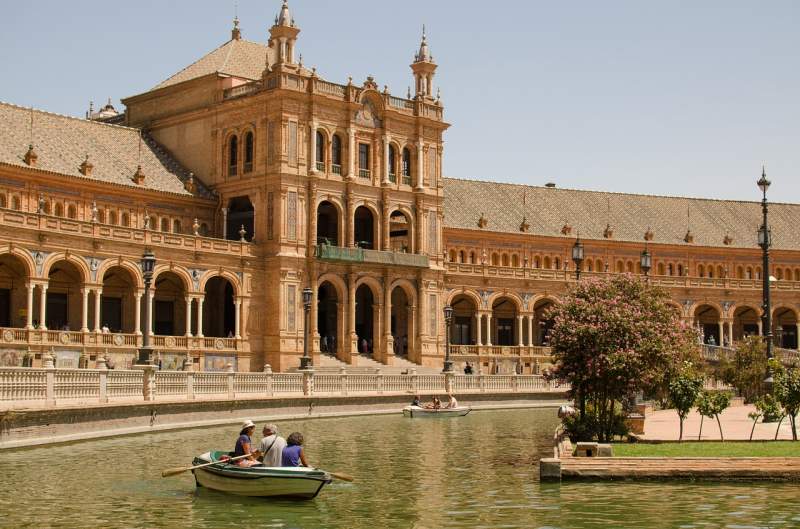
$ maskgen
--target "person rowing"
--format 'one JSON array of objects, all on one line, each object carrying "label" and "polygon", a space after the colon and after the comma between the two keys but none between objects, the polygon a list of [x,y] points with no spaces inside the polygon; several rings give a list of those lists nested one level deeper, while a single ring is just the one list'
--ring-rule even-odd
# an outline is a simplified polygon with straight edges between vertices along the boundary
[{"label": "person rowing", "polygon": [[427,404],[423,407],[426,409],[432,409],[436,410],[441,409],[441,402],[438,396],[433,396],[432,402],[429,404]]},{"label": "person rowing", "polygon": [[235,446],[233,457],[248,456],[237,460],[233,464],[243,467],[249,467],[260,464],[257,458],[258,452],[253,450],[252,445],[252,436],[255,430],[256,425],[251,420],[247,420],[243,424]]}]

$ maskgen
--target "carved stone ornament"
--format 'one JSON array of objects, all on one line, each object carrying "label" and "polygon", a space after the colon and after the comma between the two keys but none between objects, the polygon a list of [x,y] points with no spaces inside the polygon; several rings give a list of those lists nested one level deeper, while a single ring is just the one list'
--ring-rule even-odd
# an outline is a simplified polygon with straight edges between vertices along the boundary
[{"label": "carved stone ornament", "polygon": [[9,343],[13,341],[14,335],[13,331],[6,329],[3,333],[3,339],[4,341]]},{"label": "carved stone ornament", "polygon": [[123,336],[119,334],[115,334],[113,337],[113,342],[115,346],[122,346],[124,342],[124,340]]},{"label": "carved stone ornament", "polygon": [[684,242],[688,244],[692,244],[694,241],[694,236],[690,229],[688,229],[686,234],[684,238]]},{"label": "carved stone ornament", "polygon": [[487,227],[488,225],[488,220],[484,215],[482,212],[481,215],[478,221],[478,227],[483,229]]},{"label": "carved stone ornament", "polygon": [[526,217],[524,216],[521,223],[519,228],[521,232],[528,232],[530,228],[530,224],[527,221]]},{"label": "carved stone ornament", "polygon": [[649,228],[648,228],[644,235],[644,240],[647,241],[652,241],[654,237],[654,235],[653,231]]},{"label": "carved stone ornament", "polygon": [[225,349],[224,348],[224,342],[221,338],[217,338],[215,341],[215,348],[219,350]]},{"label": "carved stone ornament", "polygon": [[572,231],[572,227],[569,223],[565,223],[562,227],[561,231],[562,235],[570,235]]},{"label": "carved stone ornament", "polygon": [[604,230],[603,234],[604,238],[608,239],[612,239],[613,237],[614,231],[610,224],[607,224],[606,228]]},{"label": "carved stone ornament", "polygon": [[723,240],[723,243],[728,246],[732,244],[733,242],[733,238],[728,234],[726,234]]},{"label": "carved stone ornament", "polygon": [[165,346],[169,348],[173,348],[176,346],[176,342],[175,337],[171,336],[169,336],[165,338]]},{"label": "carved stone ornament", "polygon": [[70,339],[69,335],[67,332],[64,332],[60,333],[59,338],[60,343],[65,344],[65,345],[69,343]]},{"label": "carved stone ornament", "polygon": [[373,104],[369,101],[365,101],[361,109],[356,112],[355,117],[355,122],[359,125],[374,128],[382,128],[382,122],[378,117]]}]

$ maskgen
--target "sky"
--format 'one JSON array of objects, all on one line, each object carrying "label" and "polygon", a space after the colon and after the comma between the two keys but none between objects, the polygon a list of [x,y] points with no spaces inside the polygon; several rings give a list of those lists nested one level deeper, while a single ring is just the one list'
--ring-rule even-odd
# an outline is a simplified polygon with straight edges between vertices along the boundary
[{"label": "sky", "polygon": [[[369,75],[400,97],[413,82],[409,65],[419,45],[422,24],[426,25],[430,48],[439,67],[434,83],[441,91],[446,121],[444,174],[451,177],[542,185],[551,181],[564,188],[746,200],[761,199],[756,184],[763,163],[772,182],[770,200],[800,203],[800,2],[793,0],[683,0],[661,1],[621,0],[553,2],[533,0],[409,0],[394,2],[371,0],[289,0],[296,23],[301,29],[297,47],[305,65],[314,66],[325,80],[345,84],[349,75],[360,85]],[[237,9],[244,39],[265,42],[281,0],[70,0],[30,0],[5,4],[0,19],[0,100],[69,115],[83,116],[91,99],[97,107],[111,97],[119,109],[119,99],[143,92],[227,41]]]}]

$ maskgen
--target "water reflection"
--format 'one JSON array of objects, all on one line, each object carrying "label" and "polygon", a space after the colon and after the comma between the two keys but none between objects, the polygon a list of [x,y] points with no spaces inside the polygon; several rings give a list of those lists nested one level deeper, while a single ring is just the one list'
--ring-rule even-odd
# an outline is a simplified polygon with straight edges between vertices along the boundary
[{"label": "water reflection", "polygon": [[64,446],[0,453],[3,475],[0,485],[0,527],[101,527],[208,528],[249,527],[358,529],[362,528],[523,527],[568,529],[677,527],[696,528],[751,527],[800,527],[800,508],[795,503],[796,486],[779,484],[607,483],[542,484],[537,481],[537,458],[551,453],[550,440],[556,420],[552,410],[517,410],[473,413],[464,418],[443,420],[405,419],[400,416],[346,418],[278,423],[284,435],[296,430],[304,432],[309,460],[321,467],[354,475],[356,483],[334,482],[314,501],[303,502],[242,498],[196,488],[190,474],[162,480],[159,472],[164,468],[188,465],[194,455],[210,448],[232,448],[237,432],[236,426],[137,436]]}]

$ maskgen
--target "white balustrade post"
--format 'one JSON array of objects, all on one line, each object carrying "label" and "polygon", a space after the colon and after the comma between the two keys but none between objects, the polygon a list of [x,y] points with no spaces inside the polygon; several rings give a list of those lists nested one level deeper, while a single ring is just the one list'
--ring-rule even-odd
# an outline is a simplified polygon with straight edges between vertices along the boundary
[{"label": "white balustrade post", "polygon": [[479,386],[480,390],[482,393],[486,391],[486,375],[480,373],[479,378]]},{"label": "white balustrade post", "polygon": [[151,337],[153,334],[153,317],[154,315],[153,304],[155,293],[155,289],[151,289],[148,296],[146,303],[148,303],[150,308],[147,312],[148,318],[145,324],[149,330]]},{"label": "white balustrade post", "polygon": [[228,399],[233,400],[235,397],[234,387],[235,377],[235,373],[233,369],[233,363],[228,363],[226,367],[227,383],[227,389]]},{"label": "white balustrade post", "polygon": [[313,395],[313,379],[314,373],[312,369],[308,369],[303,371],[302,376],[302,386],[304,396],[309,396]]},{"label": "white balustrade post", "polygon": [[416,394],[418,391],[419,386],[418,379],[418,375],[416,369],[417,368],[411,368],[410,372],[412,393]]},{"label": "white balustrade post", "polygon": [[147,365],[141,368],[143,371],[143,397],[145,401],[149,402],[154,400],[156,391],[156,385],[155,366]]},{"label": "white balustrade post", "polygon": [[452,371],[445,374],[445,393],[450,394],[454,393],[455,385],[455,375]]},{"label": "white balustrade post", "polygon": [[54,357],[49,352],[44,355],[44,363],[46,374],[46,404],[49,406],[55,406],[56,401],[55,396],[55,372]]},{"label": "white balustrade post", "polygon": [[47,294],[48,285],[44,284],[40,284],[40,291],[39,324],[39,328],[42,330],[47,330],[46,321],[46,312]]},{"label": "white balustrade post", "polygon": [[534,347],[533,326],[533,317],[532,315],[528,315],[527,319],[528,323],[528,345],[532,347],[533,345]]},{"label": "white balustrade post", "polygon": [[516,393],[518,392],[519,384],[519,375],[515,373],[512,378],[512,392]]},{"label": "white balustrade post", "polygon": [[191,329],[192,304],[192,298],[188,296],[185,299],[186,306],[185,323],[185,335],[188,339],[192,336]]},{"label": "white balustrade post", "polygon": [[241,338],[241,314],[242,300],[238,296],[235,300],[235,339],[240,340]]},{"label": "white balustrade post", "polygon": [[101,333],[101,316],[102,294],[102,289],[95,289],[94,293],[95,293],[94,319],[94,333]]},{"label": "white balustrade post", "polygon": [[81,291],[82,296],[81,319],[81,332],[89,332],[88,323],[88,308],[89,288],[82,288]]},{"label": "white balustrade post", "polygon": [[382,372],[380,368],[376,368],[375,374],[376,376],[376,390],[379,395],[383,393],[383,376]]},{"label": "white balustrade post", "polygon": [[186,392],[188,400],[195,400],[194,385],[194,371],[188,371],[186,378]]},{"label": "white balustrade post", "polygon": [[33,297],[35,285],[27,282],[26,287],[27,291],[26,312],[26,330],[33,330]]},{"label": "white balustrade post", "polygon": [[492,346],[491,335],[492,335],[491,331],[491,327],[492,313],[487,313],[486,316],[487,325],[486,328],[486,334],[485,345],[490,346]]},{"label": "white balustrade post", "polygon": [[268,396],[273,396],[274,392],[273,373],[270,365],[265,363],[263,370],[266,376],[266,392]]},{"label": "white balustrade post", "polygon": [[98,367],[99,371],[99,403],[107,403],[109,402],[107,389],[108,385],[108,370],[105,365],[105,361],[103,358],[102,367]]},{"label": "white balustrade post", "polygon": [[518,323],[517,327],[518,335],[518,345],[520,348],[523,347],[523,317],[522,315],[518,315],[517,319]]},{"label": "white balustrade post", "polygon": [[341,393],[345,397],[348,393],[348,389],[347,385],[348,383],[348,378],[347,371],[345,367],[341,367],[340,370]]}]

